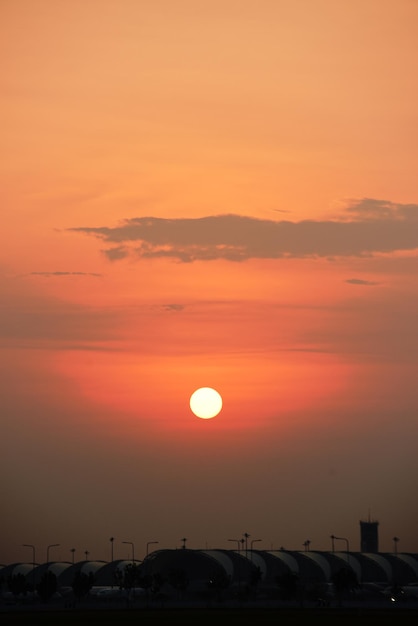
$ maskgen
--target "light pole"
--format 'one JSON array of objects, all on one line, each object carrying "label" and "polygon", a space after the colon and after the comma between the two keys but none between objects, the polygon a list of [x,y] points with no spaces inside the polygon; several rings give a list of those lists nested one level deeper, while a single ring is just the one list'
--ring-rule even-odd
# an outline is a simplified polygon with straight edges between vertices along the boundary
[{"label": "light pole", "polygon": [[[347,538],[342,537],[338,537],[334,535],[331,535],[331,538],[334,543],[334,539],[335,540],[340,540],[345,542],[346,544],[347,562],[348,564],[349,560],[349,542]],[[334,544],[333,545],[333,552],[334,550]]]},{"label": "light pole", "polygon": [[396,556],[397,554],[397,544],[399,541],[399,539],[396,535],[394,538],[393,536],[394,548],[394,552]]},{"label": "light pole", "polygon": [[71,548],[70,551],[72,554],[72,564],[74,564],[75,560],[75,554],[76,550],[75,548]]},{"label": "light pole", "polygon": [[146,556],[148,556],[149,552],[149,546],[153,544],[157,544],[160,542],[156,541],[148,541],[146,545]]},{"label": "light pole", "polygon": [[309,551],[310,544],[311,542],[310,540],[306,540],[303,544],[305,548],[305,551]]},{"label": "light pole", "polygon": [[49,563],[49,552],[50,548],[54,547],[58,547],[61,545],[59,544],[51,544],[47,546],[46,559],[46,563]]},{"label": "light pole", "polygon": [[122,541],[123,544],[127,544],[131,545],[132,549],[132,562],[134,565],[135,560],[134,543],[132,542],[126,541]]},{"label": "light pole", "polygon": [[183,542],[182,549],[185,549],[186,548],[186,544],[187,538],[185,538],[185,537],[180,540]]},{"label": "light pole", "polygon": [[251,557],[251,561],[252,563],[253,555],[253,545],[255,542],[259,542],[263,540],[260,539],[255,539],[251,540],[250,549]]},{"label": "light pole", "polygon": [[113,549],[114,537],[110,537],[109,542],[110,540],[111,548],[111,562],[113,562]]},{"label": "light pole", "polygon": [[35,560],[36,562],[35,553],[35,546],[31,544],[23,544],[23,547],[28,547],[32,549],[32,570],[33,592],[35,592]]},{"label": "light pole", "polygon": [[228,541],[232,542],[236,542],[237,544],[237,550],[239,553],[240,547],[240,540],[238,539],[228,539]]},{"label": "light pole", "polygon": [[245,555],[247,559],[248,553],[248,539],[251,535],[245,532],[243,535],[245,542]]}]

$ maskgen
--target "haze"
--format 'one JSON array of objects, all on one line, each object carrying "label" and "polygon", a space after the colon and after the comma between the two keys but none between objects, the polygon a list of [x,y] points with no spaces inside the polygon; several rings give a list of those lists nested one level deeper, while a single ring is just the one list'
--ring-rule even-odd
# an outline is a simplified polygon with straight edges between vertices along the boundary
[{"label": "haze", "polygon": [[[349,538],[352,551],[360,548],[359,519],[378,519],[381,551],[392,551],[392,537],[399,537],[398,551],[417,552],[418,319],[417,42],[418,4],[411,0],[366,0],[346,2],[331,0],[175,0],[70,0],[3,0],[0,7],[2,73],[0,98],[3,146],[0,171],[2,218],[0,257],[1,437],[3,527],[0,563],[30,560],[27,544],[36,545],[40,561],[48,544],[60,543],[52,558],[69,561],[74,547],[78,558],[110,559],[109,537],[114,537],[114,558],[129,558],[131,541],[141,559],[148,541],[159,541],[159,548],[179,547],[186,536],[188,548],[231,548],[228,539],[247,533],[261,541],[259,548],[301,549],[308,538],[312,550],[330,550],[330,534]],[[189,408],[190,393],[203,386],[215,387],[223,397],[222,413],[209,421],[196,418]]]}]

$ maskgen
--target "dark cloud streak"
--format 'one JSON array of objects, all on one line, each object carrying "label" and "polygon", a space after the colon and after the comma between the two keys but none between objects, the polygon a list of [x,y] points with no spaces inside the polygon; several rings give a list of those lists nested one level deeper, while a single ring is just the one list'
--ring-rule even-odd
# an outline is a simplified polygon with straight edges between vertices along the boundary
[{"label": "dark cloud streak", "polygon": [[254,258],[262,259],[356,257],[371,256],[376,253],[385,253],[418,249],[418,205],[402,205],[368,198],[350,203],[341,219],[329,220],[275,221],[231,214],[217,215],[198,218],[178,218],[168,219],[153,217],[129,218],[116,227],[79,227],[68,229],[73,232],[92,235],[112,246],[103,251],[110,260],[122,259],[133,253],[139,258],[174,258],[183,263],[221,259],[238,262]]},{"label": "dark cloud streak", "polygon": [[379,284],[378,282],[370,281],[362,279],[359,279],[353,278],[351,279],[347,279],[345,282],[349,284],[365,286],[375,286]]},{"label": "dark cloud streak", "polygon": [[89,276],[100,277],[103,275],[99,273],[88,272],[72,271],[49,271],[51,272],[43,271],[35,271],[30,273],[27,275],[32,276],[52,277],[71,276]]}]

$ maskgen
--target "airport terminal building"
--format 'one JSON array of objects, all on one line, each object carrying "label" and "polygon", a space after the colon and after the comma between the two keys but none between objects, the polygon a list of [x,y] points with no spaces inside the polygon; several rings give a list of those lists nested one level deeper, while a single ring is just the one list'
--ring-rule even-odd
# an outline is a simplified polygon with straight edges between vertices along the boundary
[{"label": "airport terminal building", "polygon": [[[212,601],[231,600],[235,598],[272,601],[304,595],[308,598],[322,598],[337,591],[359,595],[363,593],[392,596],[399,590],[405,590],[418,601],[418,553],[378,553],[377,522],[361,522],[361,551],[337,550],[325,551],[310,550],[308,541],[303,551],[249,549],[241,543],[236,550],[218,549],[189,549],[185,547],[173,549],[161,549],[150,552],[143,561],[116,560],[108,562],[103,561],[55,562],[38,564],[28,563],[17,563],[0,566],[1,593],[10,595],[10,580],[25,580],[29,589],[37,589],[46,574],[53,575],[56,592],[62,596],[70,594],[77,576],[89,577],[91,583],[90,594],[110,595],[130,586],[146,593],[153,600]],[[125,572],[135,573],[130,583],[126,582]],[[334,540],[342,538],[330,536]]]}]

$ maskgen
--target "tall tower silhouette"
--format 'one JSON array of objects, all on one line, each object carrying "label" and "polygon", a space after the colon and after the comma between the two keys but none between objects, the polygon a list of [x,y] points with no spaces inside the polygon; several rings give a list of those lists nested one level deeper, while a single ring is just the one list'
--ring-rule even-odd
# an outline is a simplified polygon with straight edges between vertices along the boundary
[{"label": "tall tower silhouette", "polygon": [[374,553],[378,553],[379,549],[378,542],[378,530],[379,522],[370,520],[370,516],[368,521],[360,521],[360,551],[363,552]]}]

